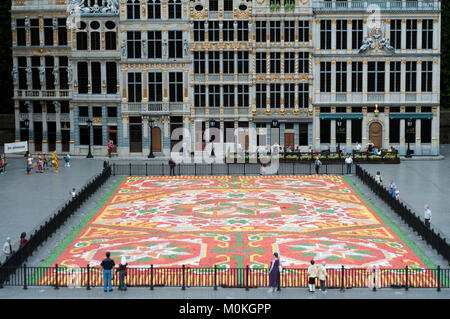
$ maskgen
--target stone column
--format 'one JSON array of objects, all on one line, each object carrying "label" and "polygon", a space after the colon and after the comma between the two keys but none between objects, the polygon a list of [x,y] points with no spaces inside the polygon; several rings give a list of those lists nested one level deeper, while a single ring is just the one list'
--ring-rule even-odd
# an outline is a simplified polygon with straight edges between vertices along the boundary
[{"label": "stone column", "polygon": [[333,119],[331,121],[331,130],[330,128],[331,133],[330,146],[330,151],[335,152],[336,150],[336,121],[337,120]]},{"label": "stone column", "polygon": [[15,142],[19,142],[20,140],[20,111],[19,102],[18,100],[14,100],[14,110],[15,118],[14,116],[15,122]]},{"label": "stone column", "polygon": [[142,116],[142,148],[144,156],[148,155],[150,152],[150,148],[149,127],[149,117],[147,116]]},{"label": "stone column", "polygon": [[74,145],[75,135],[75,124],[74,107],[71,103],[69,106],[70,130],[70,152],[72,155],[75,151]]},{"label": "stone column", "polygon": [[416,91],[417,93],[421,93],[422,85],[422,61],[417,61],[416,74]]},{"label": "stone column", "polygon": [[351,52],[352,48],[352,21],[353,20],[349,19],[347,21],[347,51],[350,52]]},{"label": "stone column", "polygon": [[399,153],[403,155],[407,154],[406,153],[406,149],[405,134],[405,119],[400,119],[400,142]]},{"label": "stone column", "polygon": [[421,119],[416,119],[415,124],[415,144],[414,155],[422,155],[421,142]]},{"label": "stone column", "polygon": [[440,118],[439,107],[434,106],[432,109],[432,121],[431,123],[432,129],[431,153],[433,155],[439,155],[439,128]]},{"label": "stone column", "polygon": [[362,149],[363,151],[366,146],[368,142],[368,138],[367,133],[368,133],[368,129],[367,124],[368,126],[367,111],[367,107],[365,106],[363,106],[363,111],[362,130],[362,144],[361,142]]},{"label": "stone column", "polygon": [[44,102],[42,102],[42,146],[42,152],[44,153],[48,153],[48,134],[47,115],[47,111],[46,106]]},{"label": "stone column", "polygon": [[34,124],[33,107],[32,102],[28,102],[30,103],[30,106],[28,108],[28,115],[29,125],[28,129],[29,135],[28,134],[29,147],[29,151],[30,153],[34,153],[35,152],[34,141]]},{"label": "stone column", "polygon": [[352,138],[351,140],[352,134],[352,121],[351,119],[347,119],[346,122],[346,151],[348,152],[352,150]]},{"label": "stone column", "polygon": [[315,130],[313,136],[313,148],[316,149],[320,150],[320,114],[319,112],[320,108],[318,107],[316,107],[313,114],[313,126]]}]

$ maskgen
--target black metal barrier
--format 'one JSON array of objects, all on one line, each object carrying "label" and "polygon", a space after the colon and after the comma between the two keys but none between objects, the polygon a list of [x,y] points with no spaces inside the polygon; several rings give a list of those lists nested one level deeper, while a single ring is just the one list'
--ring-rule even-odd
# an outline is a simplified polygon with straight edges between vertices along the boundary
[{"label": "black metal barrier", "polygon": [[0,289],[11,274],[12,274],[35,252],[37,248],[56,232],[65,222],[68,218],[72,216],[76,210],[106,182],[111,175],[112,171],[112,167],[107,165],[102,172],[90,180],[81,190],[78,194],[64,204],[62,208],[61,208],[42,225],[32,233],[27,242],[10,256],[6,260],[0,267]]},{"label": "black metal barrier", "polygon": [[402,202],[391,195],[388,189],[381,184],[377,183],[374,178],[365,170],[358,165],[356,165],[356,174],[361,180],[365,184],[393,210],[401,218],[423,239],[450,263],[450,246],[445,236],[440,234],[437,230],[432,227],[428,228],[423,219],[418,216],[408,207]]}]

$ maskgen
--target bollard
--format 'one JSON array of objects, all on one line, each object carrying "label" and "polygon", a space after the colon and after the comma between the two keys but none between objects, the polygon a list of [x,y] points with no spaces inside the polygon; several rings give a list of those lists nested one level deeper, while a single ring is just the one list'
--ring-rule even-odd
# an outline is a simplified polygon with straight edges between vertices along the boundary
[{"label": "bollard", "polygon": [[341,270],[342,270],[341,273],[341,290],[342,292],[345,288],[344,279],[345,274],[345,270],[344,265],[342,265]]},{"label": "bollard", "polygon": [[248,291],[249,289],[248,285],[249,271],[249,267],[250,266],[246,265],[246,271],[245,286],[245,290]]},{"label": "bollard", "polygon": [[440,274],[440,267],[438,264],[437,269],[437,291],[439,292],[441,291]]},{"label": "bollard", "polygon": [[214,265],[214,290],[217,290],[217,265]]},{"label": "bollard", "polygon": [[183,263],[182,268],[182,290],[185,290],[186,289],[185,284],[185,266]]},{"label": "bollard", "polygon": [[23,269],[23,271],[24,285],[23,289],[27,289],[27,275],[26,268],[27,268],[26,264],[24,264]]},{"label": "bollard", "polygon": [[58,284],[58,264],[55,264],[55,289],[59,289]]},{"label": "bollard", "polygon": [[406,264],[405,271],[406,278],[405,287],[406,292],[408,289],[408,283],[409,285],[408,280],[408,267]]},{"label": "bollard", "polygon": [[90,290],[90,266],[91,265],[87,264],[87,290]]},{"label": "bollard", "polygon": [[151,268],[150,279],[150,290],[153,290],[154,289],[153,284],[153,264],[151,264]]},{"label": "bollard", "polygon": [[374,267],[373,270],[373,291],[376,291],[376,267]]}]

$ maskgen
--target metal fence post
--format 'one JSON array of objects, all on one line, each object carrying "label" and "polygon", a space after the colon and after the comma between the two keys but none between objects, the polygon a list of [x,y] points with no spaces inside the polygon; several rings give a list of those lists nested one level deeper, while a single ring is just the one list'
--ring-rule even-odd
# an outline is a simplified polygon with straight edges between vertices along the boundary
[{"label": "metal fence post", "polygon": [[183,263],[182,268],[182,290],[185,290],[186,289],[185,284],[185,266]]},{"label": "metal fence post", "polygon": [[405,277],[406,275],[405,282],[405,289],[407,292],[409,284],[408,279],[409,279],[408,276],[408,267],[406,264],[405,271]]},{"label": "metal fence post", "polygon": [[115,176],[115,163],[113,163],[113,176]]},{"label": "metal fence post", "polygon": [[376,291],[376,267],[374,267],[373,270],[373,291]]},{"label": "metal fence post", "polygon": [[27,268],[26,264],[24,264],[23,269],[23,274],[24,284],[23,289],[27,289],[27,274],[26,270]]},{"label": "metal fence post", "polygon": [[145,175],[148,176],[147,165],[147,163],[145,163],[145,167],[146,171],[145,169],[146,173]]},{"label": "metal fence post", "polygon": [[344,279],[345,273],[344,275],[345,271],[344,265],[342,265],[341,270],[341,290],[343,291],[345,288]]},{"label": "metal fence post", "polygon": [[248,285],[249,271],[249,267],[250,266],[246,265],[246,274],[245,278],[246,276],[245,281],[245,290],[248,291],[249,289]]},{"label": "metal fence post", "polygon": [[55,264],[55,289],[59,289],[58,280],[58,264]]},{"label": "metal fence post", "polygon": [[87,264],[87,290],[90,290],[90,266],[91,265]]},{"label": "metal fence post", "polygon": [[154,289],[153,284],[153,264],[151,264],[151,268],[150,279],[150,290],[153,290]]},{"label": "metal fence post", "polygon": [[214,290],[217,290],[217,265],[214,265]]},{"label": "metal fence post", "polygon": [[130,162],[129,165],[129,176],[131,176],[131,167],[132,167]]},{"label": "metal fence post", "polygon": [[441,291],[440,274],[440,267],[438,264],[437,269],[437,291],[439,292]]}]

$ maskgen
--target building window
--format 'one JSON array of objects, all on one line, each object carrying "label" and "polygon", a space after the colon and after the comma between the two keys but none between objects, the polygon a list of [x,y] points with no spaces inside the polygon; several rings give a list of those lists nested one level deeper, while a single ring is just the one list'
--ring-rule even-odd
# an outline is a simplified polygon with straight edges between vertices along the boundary
[{"label": "building window", "polygon": [[38,56],[33,56],[31,59],[32,82],[32,89],[35,90],[39,90],[41,89],[40,78],[40,69],[39,71],[40,65],[40,57]]},{"label": "building window", "polygon": [[101,118],[102,116],[102,107],[92,107],[92,111],[94,119],[95,118]]},{"label": "building window", "polygon": [[416,71],[417,67],[416,61],[407,61],[406,64],[406,92],[416,92],[416,85],[417,75]]},{"label": "building window", "polygon": [[353,62],[352,65],[352,92],[362,92],[362,62]]},{"label": "building window", "polygon": [[351,135],[352,143],[362,143],[362,119],[352,119],[351,122]]},{"label": "building window", "polygon": [[67,45],[67,28],[66,19],[58,19],[58,45]]},{"label": "building window", "polygon": [[220,55],[219,51],[209,51],[208,54],[208,73],[211,74],[219,74],[220,72]]},{"label": "building window", "polygon": [[405,142],[408,143],[415,143],[415,138],[416,134],[415,130],[416,126],[416,120],[414,119],[406,119],[405,122],[405,129],[404,133],[405,137]]},{"label": "building window", "polygon": [[209,0],[209,11],[216,12],[217,12],[219,7],[218,4],[218,0]]},{"label": "building window", "polygon": [[344,50],[347,49],[347,20],[337,20],[336,23],[336,49],[340,50]]},{"label": "building window", "polygon": [[368,62],[368,92],[384,92],[385,90],[385,62]]},{"label": "building window", "polygon": [[301,146],[305,146],[309,144],[308,141],[308,123],[299,123],[299,145]]},{"label": "building window", "polygon": [[423,61],[422,64],[421,92],[432,92],[432,84],[433,66],[433,62],[431,61]]},{"label": "building window", "polygon": [[87,50],[87,32],[82,31],[76,33],[77,50]]},{"label": "building window", "polygon": [[425,19],[423,20],[422,21],[422,49],[432,49],[433,47],[433,20],[431,19]]},{"label": "building window", "polygon": [[285,21],[284,24],[284,41],[287,42],[294,42],[295,40],[295,21]]},{"label": "building window", "polygon": [[421,142],[424,143],[431,143],[432,139],[432,120],[430,119],[421,119]]},{"label": "building window", "polygon": [[182,31],[170,31],[169,30],[168,35],[169,47],[168,45],[169,58],[182,58],[183,56],[183,50],[182,35]]},{"label": "building window", "polygon": [[224,0],[223,5],[224,11],[233,11],[233,0]]},{"label": "building window", "polygon": [[169,101],[172,102],[182,102],[183,100],[183,72],[169,72]]},{"label": "building window", "polygon": [[233,107],[234,105],[234,85],[224,85],[223,88],[223,106],[226,107]]},{"label": "building window", "polygon": [[389,119],[389,139],[390,143],[399,143],[400,141],[400,120],[398,119]]},{"label": "building window", "polygon": [[280,42],[281,40],[281,22],[279,21],[270,21],[270,42]]},{"label": "building window", "polygon": [[128,101],[131,102],[141,102],[142,100],[142,74],[138,72],[132,72],[128,73]]},{"label": "building window", "polygon": [[116,94],[117,92],[117,66],[116,62],[106,62],[106,84],[107,94]]},{"label": "building window", "polygon": [[78,62],[77,64],[78,84],[78,93],[80,94],[84,94],[88,93],[88,67],[87,62]]},{"label": "building window", "polygon": [[321,20],[320,23],[320,49],[325,50],[330,50],[331,48],[331,20]]},{"label": "building window", "polygon": [[268,85],[259,83],[260,84],[256,84],[256,107],[259,108],[266,108],[267,98],[267,86]]},{"label": "building window", "polygon": [[309,21],[299,20],[301,21],[298,21],[299,41],[300,42],[309,42]]},{"label": "building window", "polygon": [[274,74],[278,74],[281,73],[281,53],[279,52],[271,52],[270,55],[270,73]]},{"label": "building window", "polygon": [[211,41],[219,41],[219,21],[208,21],[208,40]]},{"label": "building window", "polygon": [[299,52],[299,68],[298,72],[302,74],[306,74],[309,73],[309,52]]},{"label": "building window", "polygon": [[234,51],[223,51],[223,73],[226,74],[233,74],[234,72]]},{"label": "building window", "polygon": [[285,52],[284,55],[284,73],[295,73],[295,52]]},{"label": "building window", "polygon": [[80,145],[89,145],[90,143],[90,136],[89,127],[84,125],[80,125],[79,128],[79,135]]},{"label": "building window", "polygon": [[270,84],[270,107],[273,108],[280,108],[281,104],[281,84]]},{"label": "building window", "polygon": [[299,108],[308,108],[309,106],[309,84],[307,83],[300,83],[298,86],[298,94]]},{"label": "building window", "polygon": [[108,50],[116,50],[116,33],[114,29],[116,24],[111,21],[109,21],[105,24],[108,31],[105,32],[105,49]]},{"label": "building window", "polygon": [[127,9],[127,19],[130,20],[136,20],[140,19],[140,1],[138,0],[128,0],[127,3],[126,7]]},{"label": "building window", "polygon": [[110,118],[117,118],[117,107],[107,107],[107,117]]},{"label": "building window", "polygon": [[410,19],[406,20],[406,49],[417,49],[417,20],[408,20]]},{"label": "building window", "polygon": [[347,63],[346,61],[344,62],[336,62],[336,92],[340,92],[342,93],[347,91]]},{"label": "building window", "polygon": [[223,41],[234,41],[234,22],[229,20],[227,21],[223,21]]},{"label": "building window", "polygon": [[148,43],[148,58],[151,59],[161,59],[162,57],[162,35],[161,31],[148,31],[147,35]]},{"label": "building window", "polygon": [[266,34],[266,22],[264,21],[256,21],[256,42],[266,42],[267,39]]},{"label": "building window", "polygon": [[331,92],[331,62],[321,62],[320,65],[320,91],[323,92]]},{"label": "building window", "polygon": [[194,106],[197,107],[205,107],[206,105],[206,86],[204,85],[195,85],[194,88]]},{"label": "building window", "polygon": [[148,76],[149,102],[161,102],[162,100],[162,93],[163,89],[162,84],[162,72],[150,72],[149,71]]},{"label": "building window", "polygon": [[90,49],[93,50],[100,50],[100,32],[95,31],[90,33],[91,47]]},{"label": "building window", "polygon": [[180,0],[169,0],[168,3],[169,14],[168,17],[170,19],[181,19],[182,17],[182,5]]},{"label": "building window", "polygon": [[401,49],[401,24],[402,24],[400,19],[393,19],[395,20],[391,20],[390,27],[390,45],[396,49]]},{"label": "building window", "polygon": [[68,57],[66,56],[60,56],[59,59],[59,88],[63,90],[67,90],[69,88],[68,85],[68,76],[67,72],[68,64]]},{"label": "building window", "polygon": [[55,87],[54,83],[54,79],[55,79],[53,74],[54,66],[54,60],[53,56],[46,56],[45,59],[45,69],[46,85],[46,89],[49,90],[53,90]]},{"label": "building window", "polygon": [[358,50],[361,48],[363,39],[363,20],[352,20],[352,49],[354,50]]},{"label": "building window", "polygon": [[238,51],[237,58],[238,74],[244,74],[249,73],[249,52],[247,51]]},{"label": "building window", "polygon": [[16,22],[16,33],[17,37],[16,40],[17,46],[25,46],[26,44],[26,34],[25,23],[25,19],[17,19]]},{"label": "building window", "polygon": [[102,132],[102,126],[93,126],[93,145],[98,146],[99,146],[103,145]]},{"label": "building window", "polygon": [[399,61],[391,61],[390,64],[390,91],[393,92],[400,92],[401,90],[401,62]]},{"label": "building window", "polygon": [[248,41],[249,28],[248,27],[248,21],[238,21],[237,24],[237,31],[238,41]]},{"label": "building window", "polygon": [[44,19],[44,45],[49,46],[53,46],[54,42],[53,35],[53,19]]},{"label": "building window", "polygon": [[40,34],[39,19],[30,19],[30,38],[31,46],[39,46],[40,44]]},{"label": "building window", "polygon": [[284,104],[285,108],[294,108],[295,106],[295,85],[294,83],[290,83],[288,84],[284,84]]},{"label": "building window", "polygon": [[209,102],[209,106],[212,107],[219,107],[220,105],[220,86],[218,85],[210,85],[208,86],[209,96],[208,94]]},{"label": "building window", "polygon": [[266,67],[267,63],[266,58],[266,52],[256,52],[256,72],[257,74],[266,73]]},{"label": "building window", "polygon": [[23,89],[21,90],[27,89],[27,70],[26,72],[27,64],[27,58],[25,57],[18,57],[18,75],[19,85],[19,89]]},{"label": "building window", "polygon": [[153,1],[149,1],[148,4],[148,14],[147,18],[156,20],[161,19],[161,4],[160,0],[155,0]]},{"label": "building window", "polygon": [[205,41],[205,29],[204,22],[202,21],[194,21],[194,41],[198,42],[202,42]]},{"label": "building window", "polygon": [[92,62],[91,65],[91,79],[92,87],[91,85],[92,90],[92,94],[101,94],[101,66],[100,62]]},{"label": "building window", "polygon": [[327,119],[321,119],[320,122],[320,143],[330,143],[331,139],[331,120]]},{"label": "building window", "polygon": [[[336,122],[335,129],[336,143],[346,143],[346,142],[347,121],[346,120],[339,119],[334,122]],[[340,126],[338,126],[338,122],[340,121]]]},{"label": "building window", "polygon": [[128,59],[137,59],[141,58],[141,32],[139,31],[128,31],[127,34],[127,55]]},{"label": "building window", "polygon": [[205,72],[205,62],[206,64],[205,57],[205,52],[203,51],[195,51],[194,54],[194,73],[197,74],[204,74]]},{"label": "building window", "polygon": [[249,105],[249,86],[247,85],[239,85],[237,86],[238,102],[238,106],[241,107],[248,107]]}]

